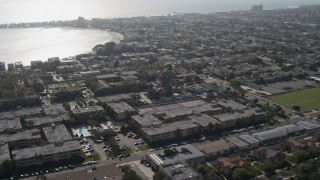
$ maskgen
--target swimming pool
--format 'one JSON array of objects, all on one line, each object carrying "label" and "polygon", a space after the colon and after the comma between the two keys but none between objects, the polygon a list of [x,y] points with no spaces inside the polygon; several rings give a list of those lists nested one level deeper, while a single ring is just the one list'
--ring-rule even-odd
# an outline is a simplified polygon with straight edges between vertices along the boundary
[{"label": "swimming pool", "polygon": [[82,127],[78,127],[72,128],[73,133],[78,135],[80,138],[81,134],[85,137],[90,137],[91,135],[88,131],[88,129],[84,126],[80,126]]}]

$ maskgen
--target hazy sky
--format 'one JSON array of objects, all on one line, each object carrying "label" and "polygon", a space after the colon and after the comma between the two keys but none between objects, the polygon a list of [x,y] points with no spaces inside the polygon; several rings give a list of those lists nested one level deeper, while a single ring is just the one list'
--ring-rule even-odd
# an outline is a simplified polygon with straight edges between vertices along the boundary
[{"label": "hazy sky", "polygon": [[162,15],[174,12],[202,12],[204,13],[221,11],[242,10],[250,9],[251,5],[256,4],[264,4],[265,9],[286,8],[290,6],[295,6],[303,4],[320,4],[320,0],[0,0],[0,23],[17,22],[28,22],[54,20],[62,20],[75,19],[79,16],[83,16],[90,19],[96,17],[104,18],[117,17],[139,16],[148,15]]}]

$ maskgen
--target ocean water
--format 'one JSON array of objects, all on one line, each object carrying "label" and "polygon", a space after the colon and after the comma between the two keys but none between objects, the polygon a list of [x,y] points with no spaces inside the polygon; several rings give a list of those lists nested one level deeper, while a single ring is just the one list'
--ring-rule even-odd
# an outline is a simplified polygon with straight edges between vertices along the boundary
[{"label": "ocean water", "polygon": [[57,56],[61,58],[78,55],[77,54],[90,52],[95,45],[108,42],[112,40],[112,36],[108,32],[103,30],[89,29],[63,28],[24,28],[20,29],[0,29],[0,61],[7,63],[5,64],[21,61],[26,65],[30,65],[30,61],[36,60],[40,60],[44,61],[51,57]]},{"label": "ocean water", "polygon": [[[123,17],[142,16],[165,15],[173,13],[189,13],[193,12],[200,13],[206,13],[239,10],[249,10],[253,4],[263,4],[265,9],[278,9],[301,5],[320,4],[320,0],[0,0],[0,24],[27,22],[39,22],[57,20],[68,20],[77,19],[80,15],[87,19],[96,18],[106,18]],[[84,29],[60,28],[40,29],[42,28],[34,28],[32,29],[0,29],[0,61],[11,63],[17,61],[22,61],[27,65],[33,60],[45,60],[49,57],[58,56],[61,58],[91,51],[92,47],[97,44],[106,42],[111,40],[110,34],[105,31]]]}]

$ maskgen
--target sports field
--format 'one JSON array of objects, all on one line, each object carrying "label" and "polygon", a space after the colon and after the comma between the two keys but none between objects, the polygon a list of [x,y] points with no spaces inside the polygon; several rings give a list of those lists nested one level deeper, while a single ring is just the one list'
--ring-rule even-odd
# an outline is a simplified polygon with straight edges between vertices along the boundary
[{"label": "sports field", "polygon": [[319,109],[320,107],[320,88],[311,88],[313,89],[309,89],[298,91],[283,94],[272,96],[270,98],[271,100],[288,107],[291,108],[294,106],[300,106],[301,112],[309,111],[315,109]]}]

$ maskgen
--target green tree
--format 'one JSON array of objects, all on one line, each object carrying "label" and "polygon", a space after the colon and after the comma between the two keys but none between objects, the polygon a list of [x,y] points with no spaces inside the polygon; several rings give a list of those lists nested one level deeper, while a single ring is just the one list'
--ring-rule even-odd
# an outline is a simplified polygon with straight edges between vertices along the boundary
[{"label": "green tree", "polygon": [[261,170],[265,172],[267,174],[273,174],[277,167],[276,168],[276,164],[271,161],[266,161],[264,162],[259,166]]},{"label": "green tree", "polygon": [[197,170],[204,178],[208,175],[207,174],[206,170],[204,166],[202,166],[198,168]]},{"label": "green tree", "polygon": [[164,152],[165,156],[169,156],[177,154],[176,153],[174,150],[170,149],[165,149]]},{"label": "green tree", "polygon": [[91,89],[92,91],[96,91],[94,90],[98,89],[98,78],[97,80],[96,76],[92,76],[94,75],[90,76],[87,76],[85,80],[85,84],[87,88]]},{"label": "green tree", "polygon": [[3,162],[0,166],[0,177],[4,178],[8,178],[9,177],[13,174],[14,174],[16,170],[16,166],[14,161],[12,160],[7,160]]},{"label": "green tree", "polygon": [[95,102],[94,104],[94,101],[89,101],[88,105],[89,103],[89,106],[94,106]]},{"label": "green tree", "polygon": [[141,177],[137,175],[135,171],[131,170],[129,166],[125,165],[126,166],[121,166],[121,169],[124,174],[123,173],[122,179],[125,180],[142,180],[142,178]]},{"label": "green tree", "polygon": [[230,82],[231,85],[235,87],[240,87],[241,85],[241,81],[236,79],[231,79]]},{"label": "green tree", "polygon": [[186,148],[181,148],[181,153],[186,153],[190,151]]},{"label": "green tree", "polygon": [[34,87],[34,89],[37,93],[42,92],[43,92],[45,87],[44,86],[43,84],[39,83],[34,83],[33,89]]},{"label": "green tree", "polygon": [[320,174],[319,172],[314,172],[310,174],[309,173],[309,178],[307,179],[312,180],[319,180]]},{"label": "green tree", "polygon": [[233,171],[233,175],[232,173],[233,180],[248,180],[252,178],[252,177],[248,171],[246,169],[242,168],[237,168]]},{"label": "green tree", "polygon": [[300,106],[295,105],[294,107],[293,105],[293,110],[298,111],[300,112],[301,108],[300,110]]},{"label": "green tree", "polygon": [[153,177],[153,180],[164,180],[165,178],[165,174],[161,172],[156,172]]},{"label": "green tree", "polygon": [[310,159],[310,153],[304,150],[299,150],[295,151],[292,155],[292,157],[291,157],[293,162],[297,164],[302,163],[300,162],[304,162]]}]

